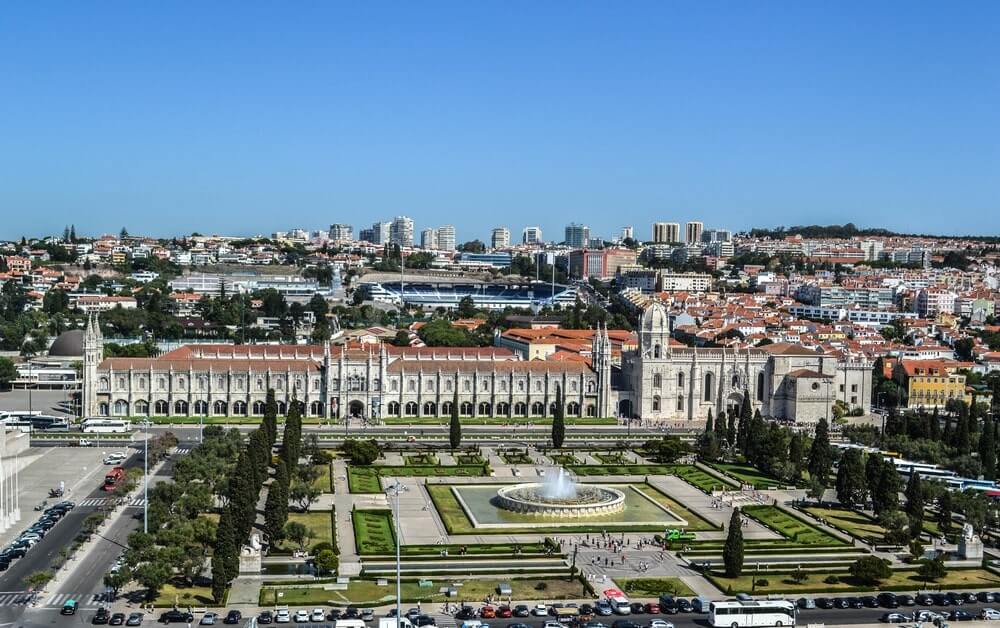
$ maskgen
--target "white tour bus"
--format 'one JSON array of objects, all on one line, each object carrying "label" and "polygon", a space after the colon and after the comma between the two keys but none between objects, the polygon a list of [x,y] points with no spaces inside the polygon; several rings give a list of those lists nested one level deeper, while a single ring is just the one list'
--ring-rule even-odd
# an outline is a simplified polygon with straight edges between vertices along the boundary
[{"label": "white tour bus", "polygon": [[709,624],[715,628],[736,628],[766,626],[795,627],[796,623],[796,608],[793,602],[785,600],[755,600],[753,601],[730,601],[712,602],[709,606]]},{"label": "white tour bus", "polygon": [[97,418],[87,418],[81,423],[81,428],[84,433],[127,433],[132,431],[132,422],[128,420]]}]

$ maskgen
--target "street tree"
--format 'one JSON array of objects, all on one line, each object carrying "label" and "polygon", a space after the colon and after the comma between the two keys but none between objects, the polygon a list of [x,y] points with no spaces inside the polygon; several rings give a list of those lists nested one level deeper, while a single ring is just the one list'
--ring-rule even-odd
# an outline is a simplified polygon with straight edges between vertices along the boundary
[{"label": "street tree", "polygon": [[462,435],[459,406],[458,388],[456,384],[451,407],[449,430],[449,443],[452,450],[456,449],[461,446]]},{"label": "street tree", "polygon": [[853,508],[863,503],[866,491],[865,477],[861,451],[857,449],[849,449],[844,452],[839,465],[836,481],[837,497],[841,504],[848,508]]},{"label": "street tree", "polygon": [[734,509],[729,524],[727,536],[723,550],[723,558],[726,576],[730,578],[735,578],[740,576],[743,568],[744,554],[744,542],[742,532],[742,523],[739,509]]},{"label": "street tree", "polygon": [[892,571],[888,561],[873,555],[869,555],[858,559],[849,567],[849,572],[853,578],[863,585],[876,585],[882,581],[888,579],[892,576]]},{"label": "street tree", "polygon": [[821,418],[816,426],[815,434],[809,455],[808,468],[811,477],[816,479],[825,486],[828,486],[829,476],[832,466],[832,458],[828,430],[828,425],[825,418]]},{"label": "street tree", "polygon": [[563,401],[561,387],[557,383],[556,387],[555,406],[551,431],[551,439],[554,448],[561,449],[564,443],[565,435],[565,425]]}]

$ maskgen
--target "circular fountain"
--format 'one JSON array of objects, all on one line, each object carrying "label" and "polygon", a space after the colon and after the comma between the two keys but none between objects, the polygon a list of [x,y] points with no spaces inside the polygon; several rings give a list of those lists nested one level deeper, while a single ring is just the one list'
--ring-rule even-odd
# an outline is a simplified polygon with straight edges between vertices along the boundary
[{"label": "circular fountain", "polygon": [[517,513],[564,518],[601,516],[618,512],[625,509],[625,494],[618,489],[594,485],[580,485],[561,467],[558,473],[551,475],[542,483],[526,483],[500,488],[493,502],[497,507]]}]

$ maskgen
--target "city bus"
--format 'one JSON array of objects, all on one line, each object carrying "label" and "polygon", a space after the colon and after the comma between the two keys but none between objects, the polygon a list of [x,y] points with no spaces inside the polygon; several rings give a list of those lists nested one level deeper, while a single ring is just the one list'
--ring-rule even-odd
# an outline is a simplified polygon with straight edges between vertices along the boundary
[{"label": "city bus", "polygon": [[785,600],[754,600],[752,601],[730,601],[712,602],[709,606],[709,625],[715,628],[736,628],[766,626],[792,627],[796,626],[796,608],[793,602]]},{"label": "city bus", "polygon": [[86,418],[81,425],[81,430],[85,433],[127,433],[132,431],[132,424],[130,420],[97,418]]},{"label": "city bus", "polygon": [[16,413],[7,413],[4,417],[0,418],[0,422],[5,426],[25,432],[36,431],[56,431],[69,429],[69,422],[64,418],[45,415],[34,412],[30,412]]}]

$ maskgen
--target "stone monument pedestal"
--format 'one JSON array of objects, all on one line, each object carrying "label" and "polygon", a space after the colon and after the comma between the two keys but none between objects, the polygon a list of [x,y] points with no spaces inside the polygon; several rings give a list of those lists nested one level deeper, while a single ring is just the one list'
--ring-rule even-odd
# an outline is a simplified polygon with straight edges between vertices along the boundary
[{"label": "stone monument pedestal", "polygon": [[242,546],[239,557],[239,574],[248,574],[259,575],[262,570],[262,546],[259,534],[253,533],[250,537],[247,544]]},{"label": "stone monument pedestal", "polygon": [[975,534],[971,525],[965,523],[963,534],[958,543],[958,553],[963,559],[970,560],[982,560],[984,554],[983,543],[978,535]]}]

